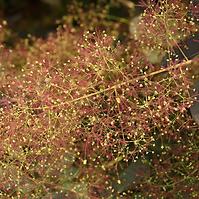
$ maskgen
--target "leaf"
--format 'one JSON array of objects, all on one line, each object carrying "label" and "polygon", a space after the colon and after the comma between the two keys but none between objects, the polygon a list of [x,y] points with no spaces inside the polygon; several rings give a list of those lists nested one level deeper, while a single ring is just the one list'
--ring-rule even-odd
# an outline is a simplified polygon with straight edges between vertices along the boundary
[{"label": "leaf", "polygon": [[139,159],[135,162],[131,162],[126,169],[121,172],[119,176],[119,181],[118,179],[117,183],[113,183],[113,186],[115,190],[119,193],[121,193],[128,190],[130,188],[131,188],[133,183],[137,184],[141,182],[143,179],[144,178],[150,175],[150,169],[149,165],[145,163],[140,159]]}]

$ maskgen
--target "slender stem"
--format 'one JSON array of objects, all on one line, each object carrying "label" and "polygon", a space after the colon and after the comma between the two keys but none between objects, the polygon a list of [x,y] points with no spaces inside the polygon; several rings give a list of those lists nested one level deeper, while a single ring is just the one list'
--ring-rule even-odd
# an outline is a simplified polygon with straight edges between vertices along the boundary
[{"label": "slender stem", "polygon": [[129,83],[135,82],[152,76],[166,72],[182,67],[192,64],[195,61],[191,60],[189,60],[184,62],[183,62],[170,67],[164,68],[157,71],[155,71],[151,73],[140,76],[139,76],[136,78],[130,79],[126,81],[120,82],[122,83],[115,84],[115,85],[99,91],[86,95],[82,96],[78,98],[76,98],[72,100],[60,103],[61,104],[56,104],[51,106],[47,106],[34,108],[25,108],[28,109],[35,109],[33,110],[40,109],[45,109],[57,107],[61,105],[69,104],[85,99],[89,98],[108,91],[113,90],[117,88],[125,85]]}]

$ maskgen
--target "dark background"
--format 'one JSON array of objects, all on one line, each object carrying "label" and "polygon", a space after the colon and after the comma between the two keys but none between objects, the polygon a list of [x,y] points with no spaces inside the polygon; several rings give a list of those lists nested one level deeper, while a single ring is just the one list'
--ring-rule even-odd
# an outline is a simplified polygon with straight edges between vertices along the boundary
[{"label": "dark background", "polygon": [[[100,2],[102,6],[102,10],[104,5],[109,4],[114,5],[114,1],[115,3],[122,2],[117,0],[0,0],[0,18],[6,20],[10,29],[21,37],[26,37],[29,33],[36,36],[45,36],[48,32],[53,30],[57,27],[56,20],[62,18],[63,16],[68,14],[69,6],[75,2],[81,3],[85,8],[92,4],[96,4]],[[111,10],[111,14],[117,15],[121,15],[121,9],[125,18],[126,16],[125,9],[121,8],[115,12]],[[131,1],[136,3],[139,1]]]}]

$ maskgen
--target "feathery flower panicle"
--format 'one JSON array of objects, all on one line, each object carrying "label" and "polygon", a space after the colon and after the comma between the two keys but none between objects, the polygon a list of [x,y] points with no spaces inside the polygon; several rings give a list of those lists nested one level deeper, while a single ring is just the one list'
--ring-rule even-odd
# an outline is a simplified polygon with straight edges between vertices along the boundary
[{"label": "feathery flower panicle", "polygon": [[[173,41],[177,42],[196,29],[193,23],[185,20],[178,21],[187,14],[187,9],[181,1],[174,1],[159,1],[159,4],[154,4],[151,0],[142,17],[139,27],[139,40],[129,40],[125,46],[103,31],[81,33],[65,25],[46,39],[35,39],[31,48],[17,48],[12,51],[5,47],[0,53],[0,63],[5,66],[0,86],[0,167],[2,175],[0,177],[0,193],[1,197],[20,198],[50,198],[57,196],[68,198],[95,198],[122,197],[140,197],[134,195],[137,189],[142,197],[161,198],[171,198],[176,191],[179,197],[184,196],[185,191],[189,192],[197,190],[193,184],[197,179],[193,177],[198,173],[197,158],[197,133],[198,128],[187,111],[193,102],[190,92],[192,81],[187,69],[195,60],[190,60],[180,63],[171,60],[169,66],[165,68],[152,64],[141,49],[148,45],[152,49],[159,48],[165,51],[173,47]],[[128,179],[123,179],[130,170],[128,166],[136,163],[147,170],[146,175],[138,169],[135,177],[133,173],[129,188]],[[15,56],[24,57],[19,73],[19,68],[13,67],[13,72],[9,74],[9,68],[4,64],[11,63],[16,67]],[[5,52],[9,52],[9,56],[5,59]],[[176,33],[180,35],[180,38],[174,38]],[[17,49],[25,49],[20,54]],[[185,186],[182,190],[181,183]]]}]

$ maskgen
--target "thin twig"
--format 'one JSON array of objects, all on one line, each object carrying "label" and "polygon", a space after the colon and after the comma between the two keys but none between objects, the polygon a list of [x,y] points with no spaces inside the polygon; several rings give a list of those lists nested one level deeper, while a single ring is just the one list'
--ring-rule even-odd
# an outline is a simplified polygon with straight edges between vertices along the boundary
[{"label": "thin twig", "polygon": [[183,62],[173,66],[161,69],[157,71],[155,71],[151,73],[143,75],[133,79],[130,79],[126,81],[116,84],[115,85],[99,91],[86,95],[80,97],[69,101],[63,102],[59,104],[51,105],[53,106],[48,106],[32,108],[25,108],[28,109],[36,110],[39,109],[45,109],[57,107],[61,105],[69,104],[85,99],[89,98],[108,91],[113,90],[117,88],[125,85],[129,83],[132,83],[137,81],[142,80],[149,77],[154,76],[158,74],[166,72],[182,67],[189,65],[195,62],[193,61],[195,60],[190,60]]}]

